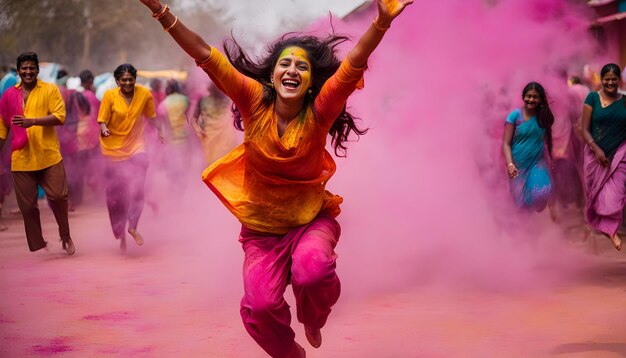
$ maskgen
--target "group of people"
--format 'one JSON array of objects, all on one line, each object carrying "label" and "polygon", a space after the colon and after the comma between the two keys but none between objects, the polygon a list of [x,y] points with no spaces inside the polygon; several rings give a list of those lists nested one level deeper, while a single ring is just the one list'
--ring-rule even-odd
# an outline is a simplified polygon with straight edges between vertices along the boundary
[{"label": "group of people", "polygon": [[[413,0],[377,0],[378,15],[342,62],[337,57],[337,46],[348,40],[346,36],[330,35],[326,38],[297,34],[286,35],[270,46],[268,56],[255,63],[235,41],[225,46],[226,56],[203,40],[158,0],[140,0],[180,46],[208,75],[214,84],[209,97],[201,99],[191,124],[200,139],[209,166],[203,173],[203,180],[242,224],[239,238],[244,250],[244,296],[241,302],[241,315],[246,329],[255,341],[272,357],[306,357],[305,349],[294,340],[295,334],[290,325],[291,313],[283,295],[288,284],[292,285],[297,300],[297,319],[304,324],[306,338],[314,348],[322,344],[321,330],[340,294],[340,283],[335,270],[336,262],[335,247],[342,231],[336,219],[342,198],[324,189],[336,169],[335,162],[325,148],[328,134],[336,155],[344,155],[349,134],[363,135],[367,130],[358,127],[354,117],[346,110],[346,101],[355,90],[363,87],[363,76],[369,58],[394,20]],[[144,132],[147,123],[154,124],[159,138],[164,136],[154,98],[148,88],[136,84],[137,72],[132,65],[122,64],[113,72],[118,87],[106,92],[97,112],[77,95],[64,98],[57,86],[38,80],[39,62],[36,53],[24,53],[17,58],[17,73],[22,81],[0,98],[0,150],[11,133],[11,168],[18,204],[23,217],[30,250],[35,251],[47,246],[42,236],[37,203],[37,186],[43,188],[58,224],[63,248],[72,256],[75,251],[68,224],[68,181],[55,126],[70,125],[72,132],[80,126],[81,118],[97,122],[104,169],[107,207],[114,235],[124,250],[126,231],[140,246],[144,240],[136,227],[145,201],[144,184],[148,162]],[[173,142],[183,142],[186,138],[181,117],[189,103],[179,96],[168,97],[161,112],[177,118],[169,123]],[[226,95],[233,103],[234,126],[244,132],[243,143],[231,150],[223,149],[234,144],[234,137],[212,118],[229,104]],[[70,112],[76,109],[77,121],[68,121],[65,102]],[[78,145],[67,157],[92,147]],[[227,144],[217,149],[209,144],[218,140]],[[69,140],[64,146],[76,145]],[[173,86],[170,94],[178,92]]]},{"label": "group of people", "polygon": [[[342,229],[336,219],[343,198],[326,190],[326,184],[336,171],[335,162],[325,148],[329,134],[336,155],[345,156],[349,136],[366,134],[346,108],[346,102],[354,91],[361,88],[368,60],[395,19],[413,0],[376,0],[378,15],[342,61],[337,56],[337,47],[349,38],[333,34],[325,37],[293,33],[285,35],[269,46],[267,55],[254,62],[234,40],[225,44],[225,54],[207,43],[158,0],[140,0],[173,39],[211,78],[213,96],[201,100],[191,124],[199,138],[209,140],[202,145],[209,165],[201,177],[228,210],[242,223],[238,238],[244,250],[243,276],[244,290],[240,311],[245,329],[266,353],[273,357],[306,357],[305,349],[294,340],[290,310],[283,294],[290,283],[295,294],[297,318],[304,326],[305,337],[313,348],[322,344],[321,330],[340,294],[340,282],[335,270],[337,256],[334,252]],[[47,246],[42,237],[36,198],[38,184],[44,189],[56,218],[63,246],[70,255],[75,252],[67,221],[68,195],[64,168],[54,126],[67,123],[62,94],[57,87],[37,80],[38,60],[32,52],[18,56],[17,65],[21,83],[0,100],[0,147],[12,129],[12,169],[18,201],[31,251]],[[170,116],[171,141],[180,143],[187,139],[182,115],[189,105],[175,86],[171,86],[161,111],[149,89],[137,84],[137,70],[126,63],[113,72],[118,87],[106,92],[97,112],[100,149],[105,159],[106,201],[115,238],[124,249],[126,232],[140,245],[144,242],[136,227],[145,201],[144,185],[148,163],[144,133],[148,122],[154,125],[158,138],[165,138],[162,123],[155,119],[160,111]],[[611,63],[602,69],[602,89],[588,95],[581,110],[580,134],[585,143],[584,166],[585,216],[589,225],[610,237],[617,250],[622,246],[617,233],[626,196],[626,103],[619,91],[621,70]],[[548,205],[555,187],[551,175],[554,116],[544,87],[533,81],[522,89],[523,107],[513,110],[506,119],[503,150],[514,200],[519,208],[541,211]],[[227,108],[229,101],[215,94],[219,91],[231,100],[235,127],[245,132],[243,143],[228,151],[215,151],[208,146],[211,141],[232,140],[229,134],[209,136],[216,108]]]},{"label": "group of people", "polygon": [[[578,111],[579,115],[570,116],[574,122],[570,126],[576,135],[571,135],[571,148],[575,148],[577,139],[583,143],[582,150],[570,149],[569,168],[579,167],[585,222],[594,230],[607,236],[617,250],[621,250],[621,239],[618,234],[622,221],[624,207],[626,203],[626,100],[620,90],[622,82],[622,72],[617,64],[610,63],[603,66],[600,73],[601,87],[596,91],[589,91]],[[530,82],[522,91],[523,106],[512,111],[506,119],[503,143],[503,150],[510,182],[510,189],[516,206],[524,210],[543,211],[553,199],[560,186],[570,188],[574,185],[564,180],[553,180],[557,178],[577,177],[576,169],[567,171],[567,175],[558,175],[563,166],[554,158],[552,125],[556,122],[545,89],[538,82]],[[582,97],[579,90],[575,90],[573,99]],[[580,86],[579,81],[573,81],[573,87]],[[558,155],[561,161],[565,157]]]},{"label": "group of people", "polygon": [[[94,189],[101,185],[105,188],[106,201],[114,237],[119,240],[122,251],[126,250],[126,232],[131,235],[138,245],[143,245],[143,238],[137,229],[145,199],[145,183],[148,164],[146,137],[146,123],[152,123],[161,142],[167,141],[164,167],[174,182],[186,168],[184,159],[188,157],[188,127],[194,128],[200,139],[216,135],[214,129],[229,123],[223,114],[230,112],[221,97],[216,97],[217,102],[205,103],[212,94],[202,98],[190,126],[186,115],[190,105],[188,97],[182,94],[179,82],[168,80],[162,97],[158,91],[136,84],[137,70],[130,64],[122,64],[113,72],[118,87],[105,92],[101,104],[96,95],[93,72],[86,70],[79,73],[80,85],[77,89],[67,89],[68,73],[63,69],[58,72],[56,83],[48,83],[38,79],[39,61],[37,54],[26,52],[17,57],[15,80],[5,86],[0,99],[0,150],[7,139],[11,146],[7,160],[10,170],[0,165],[0,206],[11,189],[15,191],[17,204],[23,217],[29,249],[33,252],[48,246],[43,237],[39,217],[38,199],[43,194],[56,219],[63,247],[70,256],[76,252],[69,228],[68,213],[82,203],[84,187],[87,183]],[[203,146],[221,154],[235,147],[234,129],[229,132],[220,129],[224,136],[220,149],[204,140]],[[207,159],[213,161],[218,158],[212,153]],[[0,224],[0,231],[6,230],[6,225]]]}]

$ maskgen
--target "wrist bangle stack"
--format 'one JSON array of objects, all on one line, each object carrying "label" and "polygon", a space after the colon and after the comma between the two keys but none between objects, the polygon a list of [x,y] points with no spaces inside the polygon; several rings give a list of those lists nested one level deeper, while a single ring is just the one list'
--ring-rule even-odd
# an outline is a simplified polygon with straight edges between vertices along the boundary
[{"label": "wrist bangle stack", "polygon": [[159,20],[166,15],[169,10],[169,7],[166,3],[165,5],[161,7],[157,13],[153,13],[152,16],[154,18],[157,20]]},{"label": "wrist bangle stack", "polygon": [[385,27],[379,24],[378,21],[379,20],[378,16],[372,21],[372,25],[379,31],[381,32],[385,32],[391,27],[389,26]]}]

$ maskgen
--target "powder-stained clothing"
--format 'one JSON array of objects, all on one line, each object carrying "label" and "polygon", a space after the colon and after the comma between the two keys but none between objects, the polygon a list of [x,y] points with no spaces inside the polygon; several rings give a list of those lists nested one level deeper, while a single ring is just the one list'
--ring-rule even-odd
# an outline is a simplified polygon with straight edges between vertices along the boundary
[{"label": "powder-stained clothing", "polygon": [[78,124],[77,130],[78,150],[89,150],[98,146],[100,137],[100,129],[97,120],[99,112],[100,102],[93,91],[89,90],[85,90],[81,93],[89,103],[90,110],[88,116],[81,117],[81,119]]},{"label": "powder-stained clothing", "polygon": [[546,130],[540,127],[536,115],[525,121],[522,110],[518,108],[512,111],[506,118],[506,123],[513,125],[514,129],[511,145],[511,153],[515,164],[519,171],[518,176],[510,180],[510,190],[518,208],[529,209],[540,211],[546,207],[552,193],[552,182],[548,168],[545,150],[545,138]]},{"label": "powder-stained clothing", "polygon": [[[47,246],[43,236],[37,200],[38,185],[42,187],[46,194],[48,205],[53,212],[59,228],[59,236],[63,242],[71,240],[68,216],[68,194],[65,171],[62,161],[59,143],[55,126],[47,126],[33,125],[24,131],[27,137],[27,141],[23,145],[13,146],[11,167],[17,203],[23,218],[27,240],[30,251],[36,251]],[[62,96],[58,88],[53,84],[38,80],[24,104],[20,84],[13,88],[17,103],[13,102],[10,109],[6,108],[0,108],[0,112],[6,117],[12,117],[18,114],[23,114],[25,118],[42,118],[51,114],[61,122],[65,123],[66,111]],[[6,139],[10,127],[13,127],[14,140],[19,127],[9,125],[11,118],[0,118],[0,138]],[[1,106],[6,106],[10,103],[3,102]],[[6,91],[3,98],[8,95]]]},{"label": "powder-stained clothing", "polygon": [[274,104],[265,104],[263,100],[263,88],[260,83],[239,73],[217,49],[212,48],[210,57],[199,65],[206,71],[216,85],[233,100],[242,115],[244,127],[244,143],[210,166],[203,172],[203,180],[245,227],[260,232],[282,235],[299,226],[309,223],[322,212],[334,217],[339,214],[342,198],[325,190],[326,183],[336,171],[336,164],[325,148],[329,129],[344,107],[348,97],[356,88],[362,88],[362,77],[365,68],[355,68],[345,59],[335,74],[326,81],[314,102],[315,114],[309,105],[287,127],[282,137],[278,135]]},{"label": "powder-stained clothing", "polygon": [[318,329],[324,326],[333,306],[340,296],[341,287],[339,279],[335,271],[337,255],[334,251],[340,235],[341,228],[335,219],[322,214],[306,225],[294,229],[282,236],[259,233],[242,227],[240,239],[245,255],[243,270],[245,294],[241,301],[240,313],[246,330],[259,345],[272,357],[285,357],[293,345],[295,334],[290,326],[291,320],[289,305],[283,296],[288,284],[292,285],[297,311],[297,319],[306,326]]},{"label": "powder-stained clothing", "polygon": [[152,118],[156,118],[156,113],[152,95],[148,89],[136,84],[132,102],[128,105],[120,91],[120,87],[106,91],[99,109],[98,121],[106,124],[111,133],[110,137],[100,137],[101,150],[104,155],[112,160],[126,160],[135,154],[145,152],[145,142],[143,136],[146,122],[143,117]]},{"label": "powder-stained clothing", "polygon": [[[38,171],[52,166],[61,162],[62,158],[56,130],[54,126],[45,126],[35,125],[25,129],[29,140],[23,148],[12,151],[11,163],[11,171]],[[66,116],[65,106],[60,92],[56,85],[37,80],[37,83],[30,93],[24,106],[23,111],[25,118],[38,118],[45,117],[51,114],[62,123],[64,123]],[[5,122],[11,120],[0,118],[0,138],[6,139],[8,134],[9,128]],[[21,89],[21,83],[15,87]]]},{"label": "powder-stained clothing", "polygon": [[626,201],[626,101],[624,97],[603,108],[597,92],[591,92],[584,103],[592,108],[590,128],[593,138],[596,143],[605,153],[610,162],[609,166],[602,166],[589,146],[584,149],[584,176],[587,199],[585,203],[585,221],[596,230],[611,236],[617,232],[622,223],[622,215]]},{"label": "powder-stained clothing", "polygon": [[173,93],[169,95],[158,105],[157,110],[159,117],[164,118],[166,123],[166,133],[168,142],[174,144],[181,144],[186,142],[188,137],[187,122],[187,118],[186,113],[189,106],[189,100],[186,96],[179,93]]},{"label": "powder-stained clothing", "polygon": [[201,144],[207,164],[211,164],[229,152],[237,146],[236,130],[232,124],[232,116],[230,110],[230,102],[219,98],[215,98],[209,95],[201,98],[198,104],[192,125]]},{"label": "powder-stained clothing", "polygon": [[626,99],[623,97],[606,107],[602,107],[600,97],[598,92],[590,92],[584,103],[593,109],[590,122],[590,131],[595,142],[604,152],[607,158],[611,158],[615,153],[617,149],[626,139],[626,107],[625,103]]}]

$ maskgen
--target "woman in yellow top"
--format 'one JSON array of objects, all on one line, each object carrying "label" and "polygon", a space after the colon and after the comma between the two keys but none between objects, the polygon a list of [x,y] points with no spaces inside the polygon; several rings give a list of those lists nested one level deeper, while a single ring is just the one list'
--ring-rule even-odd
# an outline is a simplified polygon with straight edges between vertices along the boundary
[{"label": "woman in yellow top", "polygon": [[[128,230],[138,245],[143,245],[143,239],[137,230],[137,225],[143,209],[145,200],[144,187],[146,174],[148,166],[148,158],[145,152],[144,131],[146,122],[145,118],[155,119],[156,114],[152,95],[148,89],[136,84],[137,70],[130,64],[122,64],[113,72],[118,88],[108,90],[103,97],[98,116],[101,134],[101,150],[106,160],[105,176],[106,180],[106,200],[113,232],[116,239],[120,240],[120,247],[122,251],[126,251],[125,236],[126,225],[128,222]],[[161,137],[161,131],[159,127],[158,132]]]},{"label": "woman in yellow top", "polygon": [[269,55],[255,64],[236,43],[226,50],[229,60],[187,27],[157,0],[141,0],[173,38],[205,71],[217,86],[234,102],[236,125],[244,130],[244,143],[208,167],[203,174],[203,180],[242,224],[240,238],[245,254],[243,271],[245,292],[241,304],[241,314],[246,330],[271,357],[305,357],[305,350],[294,341],[294,333],[290,326],[290,310],[283,297],[287,284],[292,284],[296,300],[298,321],[303,322],[307,339],[314,348],[321,345],[321,330],[340,292],[340,284],[335,271],[335,247],[341,230],[335,218],[338,214],[341,198],[326,191],[325,186],[337,167],[325,148],[328,132],[336,153],[345,151],[344,143],[351,131],[359,135],[365,133],[357,128],[351,115],[346,112],[346,101],[350,94],[362,85],[362,76],[370,56],[393,21],[413,0],[377,0],[378,16],[342,62],[335,55],[335,47],[348,38],[332,35],[326,38],[293,34],[285,36],[269,47]]}]

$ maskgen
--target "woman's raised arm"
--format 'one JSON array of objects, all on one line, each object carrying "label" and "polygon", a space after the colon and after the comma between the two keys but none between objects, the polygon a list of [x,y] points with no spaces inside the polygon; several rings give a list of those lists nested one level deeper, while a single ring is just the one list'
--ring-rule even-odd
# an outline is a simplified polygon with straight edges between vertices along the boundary
[{"label": "woman's raised arm", "polygon": [[138,0],[152,11],[152,16],[160,22],[166,32],[168,32],[184,51],[197,61],[201,62],[209,57],[211,53],[211,47],[196,33],[185,26],[178,17],[172,14],[167,5],[162,5],[159,0]]},{"label": "woman's raised arm", "polygon": [[348,54],[348,58],[352,66],[360,68],[366,65],[369,57],[381,41],[385,33],[390,27],[394,19],[403,11],[405,7],[413,3],[413,0],[377,0],[378,14],[376,18],[359,40],[353,49]]}]

